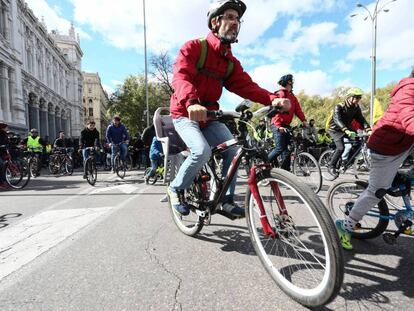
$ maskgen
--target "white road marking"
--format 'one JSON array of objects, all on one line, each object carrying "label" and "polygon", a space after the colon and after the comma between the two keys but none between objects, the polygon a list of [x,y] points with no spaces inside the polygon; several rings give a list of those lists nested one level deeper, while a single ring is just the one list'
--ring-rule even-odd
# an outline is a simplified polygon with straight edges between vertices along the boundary
[{"label": "white road marking", "polygon": [[10,274],[48,250],[83,228],[112,209],[114,207],[102,207],[98,208],[71,209],[61,210],[51,210],[43,212],[27,219],[1,232],[0,233],[0,279]]},{"label": "white road marking", "polygon": [[131,184],[122,184],[124,185],[111,186],[102,188],[98,188],[89,193],[90,195],[117,190],[127,194],[130,194],[140,188]]}]

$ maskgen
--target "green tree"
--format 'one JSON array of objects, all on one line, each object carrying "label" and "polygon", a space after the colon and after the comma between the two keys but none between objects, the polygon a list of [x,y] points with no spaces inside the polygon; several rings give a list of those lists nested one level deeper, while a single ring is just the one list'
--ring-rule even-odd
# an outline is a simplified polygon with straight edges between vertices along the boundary
[{"label": "green tree", "polygon": [[[145,77],[141,75],[137,76],[131,76],[127,77],[123,83],[114,93],[111,97],[108,106],[108,110],[111,116],[115,115],[119,115],[132,136],[141,131],[147,126],[146,121],[146,109],[145,86]],[[150,116],[150,121],[152,124],[152,117],[155,111],[159,107],[169,105],[169,96],[159,83],[150,83],[148,85],[148,100]]]}]

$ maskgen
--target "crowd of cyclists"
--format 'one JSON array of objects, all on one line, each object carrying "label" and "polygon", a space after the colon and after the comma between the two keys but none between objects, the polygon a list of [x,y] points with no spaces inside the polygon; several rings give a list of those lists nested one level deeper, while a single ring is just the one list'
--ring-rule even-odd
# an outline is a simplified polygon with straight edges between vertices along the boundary
[{"label": "crowd of cyclists", "polygon": [[[79,139],[67,138],[64,131],[59,131],[57,138],[51,143],[47,137],[41,138],[37,129],[31,129],[27,136],[22,138],[21,136],[9,130],[8,124],[4,122],[0,122],[0,189],[5,190],[9,189],[5,179],[6,169],[3,164],[7,153],[13,157],[21,159],[29,157],[36,160],[36,168],[32,177],[36,177],[40,175],[43,168],[49,168],[50,173],[57,173],[50,169],[50,165],[56,157],[55,156],[63,152],[70,156],[71,166],[75,168],[83,167],[84,161],[88,158],[90,151],[89,147],[93,147],[95,150],[96,163],[104,169],[115,173],[113,160],[118,148],[121,150],[121,158],[129,170],[138,167],[146,168],[151,165],[150,154],[150,149],[155,132],[153,126],[145,130],[142,136],[138,134],[130,138],[126,127],[122,124],[119,116],[114,116],[111,123],[108,127],[104,138],[100,137],[93,120],[88,120],[85,127],[82,131]],[[84,170],[83,178],[87,177]],[[62,175],[68,173],[63,170]],[[35,162],[31,160],[32,167]]]}]

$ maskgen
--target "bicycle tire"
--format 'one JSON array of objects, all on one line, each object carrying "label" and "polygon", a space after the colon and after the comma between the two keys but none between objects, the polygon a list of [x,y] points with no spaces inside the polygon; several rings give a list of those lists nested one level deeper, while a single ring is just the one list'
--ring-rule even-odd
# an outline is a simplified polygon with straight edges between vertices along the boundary
[{"label": "bicycle tire", "polygon": [[31,156],[29,162],[30,173],[32,178],[36,178],[38,173],[39,167],[39,159],[35,156]]},{"label": "bicycle tire", "polygon": [[330,161],[334,152],[334,150],[329,149],[327,150],[326,150],[321,154],[319,159],[318,161],[319,167],[320,165],[321,170],[326,170],[328,167]]},{"label": "bicycle tire", "polygon": [[[346,214],[347,216],[352,208],[353,204],[363,191],[367,188],[368,184],[366,181],[348,179],[338,182],[330,187],[327,194],[327,204],[326,204],[333,219],[338,218],[343,219]],[[370,210],[359,223],[358,227],[360,227],[352,233],[352,237],[359,239],[371,239],[380,236],[386,229],[389,223],[389,210],[387,204],[383,198],[377,206]]]},{"label": "bicycle tire", "polygon": [[[256,199],[248,186],[245,203],[247,223],[253,246],[262,264],[275,283],[290,297],[301,304],[308,307],[318,307],[326,304],[333,300],[339,292],[343,281],[344,271],[344,262],[342,249],[333,223],[327,211],[318,197],[308,186],[302,184],[297,177],[290,173],[281,169],[274,169],[271,174],[261,175],[257,181],[261,201],[265,203],[265,212],[271,222],[270,226],[278,233],[274,238],[268,236],[265,244],[260,235],[266,236],[263,232],[262,216],[256,207]],[[290,216],[283,215],[279,206],[278,210],[275,215],[271,202],[277,196],[278,204],[287,202],[286,208]],[[264,196],[264,187],[269,187],[270,195]],[[293,259],[287,259],[289,252],[293,253]],[[303,284],[307,281],[313,285],[299,285],[295,282]],[[298,221],[303,221],[305,225],[297,226]],[[320,237],[314,233],[318,228],[320,232]],[[314,225],[309,225],[309,221],[314,221]],[[304,273],[303,269],[313,269]],[[298,200],[302,200],[303,204],[298,204]],[[294,263],[283,266],[290,261]],[[281,253],[276,254],[281,247]],[[312,252],[308,248],[315,248]],[[310,217],[305,217],[307,212]],[[303,254],[307,250],[308,254]],[[320,262],[324,260],[324,265]],[[298,261],[302,261],[299,266]],[[317,279],[321,279],[320,284]]]},{"label": "bicycle tire", "polygon": [[322,176],[321,169],[318,162],[315,157],[310,154],[306,152],[300,152],[295,158],[293,162],[293,174],[300,178],[316,193],[320,191],[322,187],[322,180],[323,180]]},{"label": "bicycle tire", "polygon": [[[30,170],[30,166],[29,162],[24,160],[18,159],[12,161],[12,163],[8,163],[4,172],[6,183],[13,189],[22,189],[27,186],[27,185],[30,180],[31,175]],[[17,181],[10,178],[14,176],[17,177]],[[12,168],[11,165],[15,165]],[[16,170],[18,170],[18,174],[17,172]]]},{"label": "bicycle tire", "polygon": [[126,172],[125,164],[124,164],[120,158],[121,157],[117,154],[114,159],[115,169],[116,173],[119,178],[124,179]]},{"label": "bicycle tire", "polygon": [[50,174],[54,175],[57,174],[58,170],[57,166],[56,168],[55,160],[55,156],[53,155],[52,154],[49,158],[48,169]]},{"label": "bicycle tire", "polygon": [[70,156],[66,156],[64,162],[65,160],[65,170],[68,175],[72,175],[74,170],[74,166],[72,157]]},{"label": "bicycle tire", "polygon": [[168,200],[171,213],[174,222],[178,229],[183,233],[188,236],[195,236],[200,232],[204,225],[204,219],[196,214],[196,209],[199,203],[197,203],[202,196],[201,187],[197,177],[191,185],[190,188],[184,191],[184,197],[186,201],[190,208],[190,213],[187,217],[180,214],[173,208],[168,197]]},{"label": "bicycle tire", "polygon": [[150,184],[153,185],[155,184],[157,180],[156,178],[157,174],[153,175],[155,176],[149,177],[148,177],[152,169],[151,167],[150,167],[146,169],[144,175],[145,180],[146,184]]},{"label": "bicycle tire", "polygon": [[86,175],[86,179],[89,184],[93,186],[94,186],[97,180],[97,171],[96,164],[93,158],[91,157],[90,157],[86,160],[85,164],[84,171]]}]

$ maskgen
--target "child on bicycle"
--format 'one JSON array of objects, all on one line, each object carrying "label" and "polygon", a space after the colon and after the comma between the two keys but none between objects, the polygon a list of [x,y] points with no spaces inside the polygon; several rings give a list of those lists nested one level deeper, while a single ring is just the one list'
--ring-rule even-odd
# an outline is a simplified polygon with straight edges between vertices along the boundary
[{"label": "child on bicycle", "polygon": [[163,154],[163,151],[161,143],[157,138],[158,137],[154,137],[151,144],[150,148],[150,152],[151,170],[145,178],[147,180],[155,175],[157,168],[161,162]]},{"label": "child on bicycle", "polygon": [[342,220],[337,219],[335,223],[343,248],[347,250],[352,250],[352,245],[350,241],[351,235],[356,225],[371,208],[378,204],[381,199],[385,196],[387,189],[391,187],[394,178],[398,169],[410,153],[414,152],[414,67],[410,76],[401,80],[391,93],[391,102],[386,112],[376,125],[373,132],[368,141],[368,146],[371,150],[371,169],[369,177],[369,185],[356,201],[349,215]]}]

